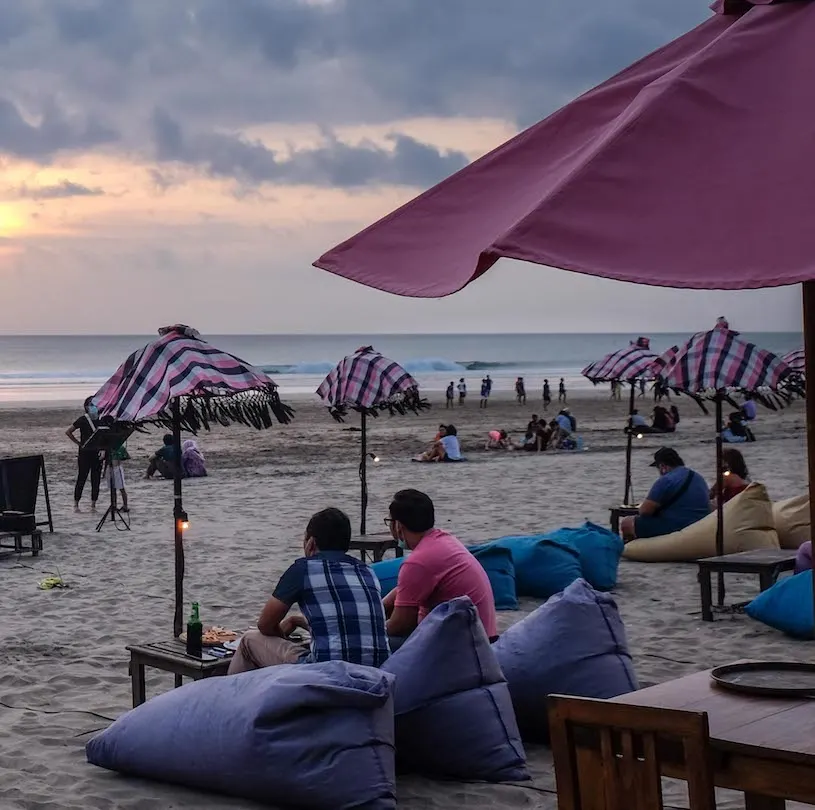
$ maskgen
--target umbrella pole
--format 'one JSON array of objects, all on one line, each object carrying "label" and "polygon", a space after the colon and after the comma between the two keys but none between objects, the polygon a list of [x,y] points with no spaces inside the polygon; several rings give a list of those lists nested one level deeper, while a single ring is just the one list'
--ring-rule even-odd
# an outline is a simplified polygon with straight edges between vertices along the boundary
[{"label": "umbrella pole", "polygon": [[[722,405],[722,393],[717,392],[715,402],[716,438],[716,488],[717,510],[716,537],[716,556],[724,555],[723,485],[723,476]],[[724,605],[725,591],[724,578],[723,573],[719,571],[717,581],[717,601],[719,606]]]},{"label": "umbrella pole", "polygon": [[361,414],[361,458],[359,471],[361,486],[361,510],[360,535],[366,536],[366,515],[368,499],[367,476],[367,434],[366,415],[364,411]]},{"label": "umbrella pole", "polygon": [[631,380],[628,427],[627,433],[626,454],[625,487],[624,498],[622,502],[623,506],[629,506],[629,497],[632,489],[631,472],[631,464],[633,433],[633,414],[635,402],[635,381]]},{"label": "umbrella pole", "polygon": [[174,490],[174,538],[175,560],[175,595],[174,626],[174,637],[180,636],[183,629],[183,607],[184,603],[183,584],[185,564],[184,557],[182,521],[183,512],[182,499],[181,458],[181,438],[180,401],[178,396],[172,399],[172,418],[173,440],[175,456],[173,486]]},{"label": "umbrella pole", "polygon": [[[815,527],[815,396],[811,395],[809,386],[815,383],[815,281],[805,281],[802,286],[803,300],[803,319],[805,362],[805,384],[807,388],[805,397],[809,488],[810,525]],[[815,621],[815,563],[812,569],[813,583],[813,621]]]}]

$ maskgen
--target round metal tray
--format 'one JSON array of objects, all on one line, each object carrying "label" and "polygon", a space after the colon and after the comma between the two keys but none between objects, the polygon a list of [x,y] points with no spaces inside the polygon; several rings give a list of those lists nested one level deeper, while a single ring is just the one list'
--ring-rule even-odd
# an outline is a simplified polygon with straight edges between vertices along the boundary
[{"label": "round metal tray", "polygon": [[748,662],[720,666],[711,671],[711,679],[721,687],[748,694],[781,697],[806,697],[815,698],[815,664],[792,662]]}]

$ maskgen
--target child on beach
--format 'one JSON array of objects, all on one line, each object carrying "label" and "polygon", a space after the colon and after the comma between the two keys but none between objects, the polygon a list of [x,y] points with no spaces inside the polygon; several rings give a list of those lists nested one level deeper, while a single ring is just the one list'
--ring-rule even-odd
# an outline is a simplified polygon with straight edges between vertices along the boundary
[{"label": "child on beach", "polygon": [[506,430],[491,430],[488,435],[488,439],[485,446],[485,450],[497,449],[500,450],[507,450],[512,448],[512,440]]},{"label": "child on beach", "polygon": [[561,376],[559,384],[559,388],[558,403],[567,403],[567,394],[566,390],[565,379]]},{"label": "child on beach", "polygon": [[466,383],[463,377],[461,377],[457,387],[458,388],[459,402],[459,406],[463,406],[466,396],[467,392],[467,388]]}]

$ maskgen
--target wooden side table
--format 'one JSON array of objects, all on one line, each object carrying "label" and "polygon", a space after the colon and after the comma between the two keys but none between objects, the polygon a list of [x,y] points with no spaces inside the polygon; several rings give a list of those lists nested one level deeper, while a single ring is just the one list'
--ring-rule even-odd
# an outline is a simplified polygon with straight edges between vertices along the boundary
[{"label": "wooden side table", "polygon": [[386,552],[393,549],[396,557],[403,557],[403,551],[398,544],[389,533],[385,532],[359,537],[352,540],[350,544],[350,550],[359,552],[362,561],[367,562],[367,553],[370,553],[373,563],[380,562],[383,558]]},{"label": "wooden side table", "polygon": [[186,655],[185,644],[179,641],[172,641],[140,645],[130,645],[125,648],[131,653],[129,671],[131,680],[133,708],[146,702],[145,667],[175,673],[175,688],[181,687],[185,676],[194,680],[215,676],[226,675],[233,654],[221,658],[207,654],[205,650],[201,658]]},{"label": "wooden side table", "polygon": [[639,513],[639,507],[636,505],[622,505],[618,506],[610,507],[610,527],[612,532],[619,535],[620,527],[620,522],[623,517],[634,516]]},{"label": "wooden side table", "polygon": [[773,585],[781,572],[793,570],[797,552],[785,549],[766,548],[701,559],[697,561],[698,569],[698,577],[700,585],[703,621],[713,621],[711,574],[717,572],[756,574],[759,576],[759,588],[761,593]]}]

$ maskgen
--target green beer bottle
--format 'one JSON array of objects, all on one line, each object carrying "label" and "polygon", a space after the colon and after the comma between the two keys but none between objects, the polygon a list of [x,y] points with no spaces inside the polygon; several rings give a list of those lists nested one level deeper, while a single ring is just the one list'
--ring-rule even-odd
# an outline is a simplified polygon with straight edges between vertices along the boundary
[{"label": "green beer bottle", "polygon": [[199,657],[202,655],[202,642],[203,628],[201,620],[199,616],[199,603],[193,601],[191,614],[187,624],[186,651],[187,655]]}]

